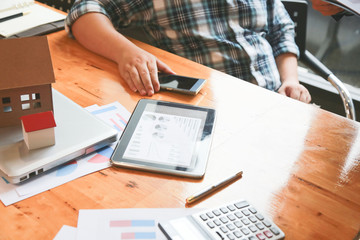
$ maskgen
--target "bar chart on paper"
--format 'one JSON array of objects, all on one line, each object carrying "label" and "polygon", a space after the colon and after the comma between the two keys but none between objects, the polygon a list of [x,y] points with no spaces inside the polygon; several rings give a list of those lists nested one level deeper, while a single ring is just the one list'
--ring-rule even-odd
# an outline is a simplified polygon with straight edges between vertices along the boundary
[{"label": "bar chart on paper", "polygon": [[158,222],[192,214],[202,209],[190,208],[130,208],[128,209],[92,209],[80,210],[79,213],[77,228],[77,240],[93,240],[97,239],[118,240],[166,240],[166,237],[162,233],[158,227]]},{"label": "bar chart on paper", "polygon": [[138,219],[134,220],[111,220],[109,223],[110,231],[114,233],[114,235],[120,236],[120,239],[125,240],[130,240],[137,239],[135,240],[150,239],[156,239],[156,223],[154,219]]},{"label": "bar chart on paper", "polygon": [[98,108],[97,106],[93,106],[93,107],[88,109],[92,114],[100,118],[111,126],[113,126],[117,131],[121,133],[124,129],[127,123],[130,116],[130,114],[120,103],[116,102],[110,104],[102,106],[102,108]]}]

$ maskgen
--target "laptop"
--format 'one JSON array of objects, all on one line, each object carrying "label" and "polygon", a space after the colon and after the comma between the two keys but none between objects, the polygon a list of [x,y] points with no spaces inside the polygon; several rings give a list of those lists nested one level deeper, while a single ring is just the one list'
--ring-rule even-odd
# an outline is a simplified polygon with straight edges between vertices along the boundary
[{"label": "laptop", "polygon": [[41,173],[74,159],[81,156],[91,153],[112,143],[117,140],[117,131],[113,128],[54,89],[53,90],[53,99],[54,115],[56,123],[55,132],[55,145],[38,149],[28,150],[23,138],[22,127],[20,126],[0,128],[0,175],[11,183],[19,183],[36,176]]}]

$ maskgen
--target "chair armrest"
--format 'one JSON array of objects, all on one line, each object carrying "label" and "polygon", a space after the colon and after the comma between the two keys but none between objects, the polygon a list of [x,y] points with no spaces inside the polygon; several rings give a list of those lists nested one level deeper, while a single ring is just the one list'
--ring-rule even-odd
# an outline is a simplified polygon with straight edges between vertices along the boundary
[{"label": "chair armrest", "polygon": [[337,90],[342,100],[345,109],[346,117],[353,120],[356,120],[355,109],[352,98],[349,92],[341,80],[340,80],[323,64],[314,56],[308,51],[306,49],[301,59],[301,61],[316,73],[331,83]]}]

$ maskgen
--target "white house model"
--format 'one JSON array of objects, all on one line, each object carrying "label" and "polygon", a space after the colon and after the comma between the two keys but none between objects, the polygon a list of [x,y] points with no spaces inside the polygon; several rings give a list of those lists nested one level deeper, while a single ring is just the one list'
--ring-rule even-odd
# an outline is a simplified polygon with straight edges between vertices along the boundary
[{"label": "white house model", "polygon": [[29,150],[50,146],[55,144],[55,132],[54,128],[56,125],[52,111],[46,111],[48,112],[43,112],[27,115],[21,117],[24,140]]}]

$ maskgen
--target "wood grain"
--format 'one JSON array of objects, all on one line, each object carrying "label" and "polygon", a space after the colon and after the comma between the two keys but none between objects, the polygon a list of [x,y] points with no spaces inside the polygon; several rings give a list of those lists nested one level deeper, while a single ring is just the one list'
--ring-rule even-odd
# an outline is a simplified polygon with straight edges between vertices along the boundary
[{"label": "wood grain", "polygon": [[[151,98],[217,108],[217,118],[214,138],[206,173],[203,179],[197,180],[120,168],[110,168],[88,175],[7,207],[0,205],[0,239],[52,239],[63,225],[77,226],[78,209],[140,208],[174,207],[178,208],[193,207],[210,207],[240,198],[247,199],[275,221],[286,234],[286,239],[354,239],[360,228],[360,144],[359,123],[344,118],[322,110],[310,104],[305,104],[285,97],[137,41],[133,40],[137,45],[153,54],[166,63],[178,74],[204,78],[209,80],[197,96],[189,96],[166,92],[157,93]],[[62,31],[48,36],[56,82],[53,87],[83,107],[95,104],[100,105],[118,101],[131,112],[141,96],[131,92],[119,75],[116,64],[86,50]],[[244,171],[243,178],[191,206],[184,205],[186,197],[221,179],[240,170]]]}]

